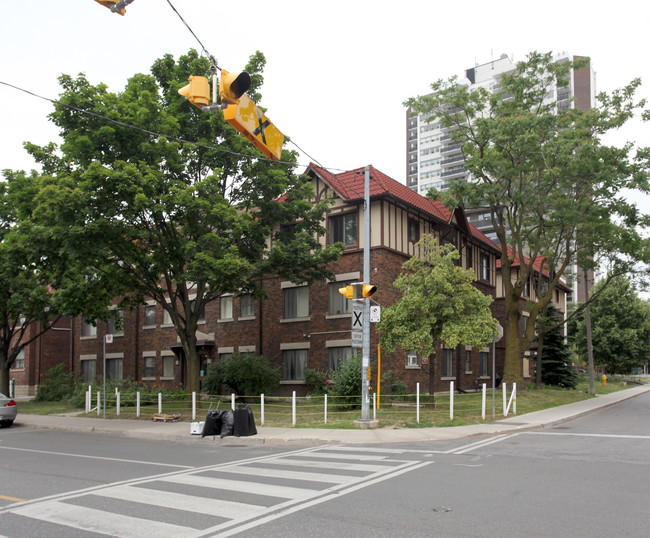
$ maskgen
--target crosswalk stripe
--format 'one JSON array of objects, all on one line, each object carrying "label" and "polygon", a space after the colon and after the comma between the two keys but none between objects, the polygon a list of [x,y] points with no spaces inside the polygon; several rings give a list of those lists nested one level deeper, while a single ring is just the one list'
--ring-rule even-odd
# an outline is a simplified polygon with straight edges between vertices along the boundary
[{"label": "crosswalk stripe", "polygon": [[197,530],[182,526],[150,520],[142,519],[54,501],[22,507],[17,509],[13,513],[39,520],[87,531],[102,533],[121,538],[142,538],[166,536],[191,536],[197,534]]},{"label": "crosswalk stripe", "polygon": [[316,453],[303,453],[295,454],[294,457],[301,458],[307,458],[314,457],[326,459],[364,461],[385,461],[390,462],[388,456],[370,455],[342,454],[336,453],[318,452]]},{"label": "crosswalk stripe", "polygon": [[293,466],[300,466],[313,468],[330,469],[337,469],[353,471],[373,472],[380,472],[392,467],[384,465],[340,462],[324,461],[308,461],[303,459],[285,458],[274,458],[262,461],[266,464]]},{"label": "crosswalk stripe", "polygon": [[162,479],[163,481],[193,486],[201,487],[261,495],[297,500],[307,498],[317,493],[318,489],[311,489],[282,486],[242,481],[231,480],[215,477],[198,476],[191,474],[186,475],[179,475],[167,477]]},{"label": "crosswalk stripe", "polygon": [[330,474],[283,470],[279,469],[269,469],[257,467],[245,466],[238,466],[227,469],[227,473],[232,473],[275,478],[282,478],[317,482],[334,483],[347,483],[360,479],[357,477],[351,476]]},{"label": "crosswalk stripe", "polygon": [[105,489],[95,492],[94,495],[157,506],[165,508],[176,509],[196,513],[207,514],[228,519],[236,519],[242,517],[246,517],[268,510],[265,506],[223,500],[137,487],[122,486]]}]

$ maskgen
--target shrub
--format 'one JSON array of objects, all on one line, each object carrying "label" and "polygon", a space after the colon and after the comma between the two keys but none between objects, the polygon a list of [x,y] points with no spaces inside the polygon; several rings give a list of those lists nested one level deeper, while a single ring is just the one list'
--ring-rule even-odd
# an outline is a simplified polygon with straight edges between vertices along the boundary
[{"label": "shrub", "polygon": [[340,363],[338,369],[331,374],[332,388],[330,392],[336,399],[336,403],[341,404],[341,407],[351,408],[359,405],[361,400],[362,390],[362,376],[361,372],[362,364],[362,356],[357,354]]},{"label": "shrub", "polygon": [[59,401],[66,400],[72,397],[75,392],[76,388],[79,383],[73,374],[66,371],[64,364],[61,363],[51,368],[46,372],[43,380],[41,380],[36,390],[35,401]]},{"label": "shrub", "polygon": [[257,396],[263,393],[267,394],[273,391],[279,384],[281,376],[278,368],[271,367],[267,359],[262,356],[246,354],[234,354],[232,359],[222,360],[211,365],[203,382],[203,391],[209,394],[220,394],[222,384],[226,385],[237,395]]},{"label": "shrub", "polygon": [[322,395],[328,393],[330,390],[332,385],[331,381],[329,381],[327,373],[317,369],[307,368],[305,371],[305,383],[308,389],[308,393],[312,395]]},{"label": "shrub", "polygon": [[396,371],[392,370],[388,370],[382,375],[381,384],[382,394],[394,396],[402,396],[407,394],[407,386],[406,382],[398,377]]}]

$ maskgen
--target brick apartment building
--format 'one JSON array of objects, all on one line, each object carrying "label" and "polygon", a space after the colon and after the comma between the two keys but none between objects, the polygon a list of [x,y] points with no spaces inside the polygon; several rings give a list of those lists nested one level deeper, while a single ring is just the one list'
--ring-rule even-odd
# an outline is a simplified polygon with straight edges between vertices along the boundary
[{"label": "brick apartment building", "polygon": [[[260,301],[248,296],[227,295],[207,306],[197,336],[203,376],[211,363],[239,353],[262,354],[283,372],[278,394],[305,393],[304,369],[308,367],[324,370],[336,368],[338,363],[353,354],[351,338],[351,302],[338,292],[339,287],[362,279],[364,235],[363,168],[334,175],[313,163],[305,171],[311,178],[316,201],[329,197],[334,201],[326,223],[327,233],[319,238],[323,243],[342,242],[345,246],[344,254],[331,266],[336,280],[318,282],[308,287],[270,278],[263,284],[268,296]],[[392,286],[404,262],[414,254],[414,246],[424,232],[436,235],[442,243],[453,243],[462,255],[459,263],[475,272],[477,288],[487,294],[497,297],[499,249],[466,219],[463,209],[450,210],[429,200],[370,166],[371,223],[370,252],[371,283],[379,289],[372,298],[384,307],[393,304],[400,296]],[[160,306],[152,302],[130,311],[114,311],[123,321],[119,332],[109,323],[99,322],[96,327],[82,316],[73,320],[66,362],[87,383],[103,375],[104,335],[114,334],[113,342],[106,345],[107,377],[116,379],[129,378],[142,382],[170,387],[184,386],[185,366],[181,346],[172,324]],[[492,348],[474,349],[459,346],[454,349],[440,349],[435,358],[436,390],[448,390],[450,380],[454,380],[457,387],[471,389],[492,376]],[[416,382],[428,387],[428,364],[415,354],[404,352],[382,353],[382,373],[392,369],[414,392]],[[371,366],[376,373],[378,338],[376,326],[371,324]],[[503,345],[497,346],[496,371],[502,372]],[[494,315],[499,319],[499,300],[492,305]]]}]

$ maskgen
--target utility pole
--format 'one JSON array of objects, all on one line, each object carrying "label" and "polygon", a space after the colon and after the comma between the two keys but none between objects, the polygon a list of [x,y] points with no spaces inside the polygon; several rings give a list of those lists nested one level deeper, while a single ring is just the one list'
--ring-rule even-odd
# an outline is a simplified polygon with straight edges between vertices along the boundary
[{"label": "utility pole", "polygon": [[[361,426],[367,425],[369,421],[369,392],[368,369],[370,362],[370,298],[363,298],[362,359],[362,405]],[[370,284],[370,190],[369,186],[370,176],[369,166],[366,166],[364,176],[364,223],[363,280],[366,284]]]}]

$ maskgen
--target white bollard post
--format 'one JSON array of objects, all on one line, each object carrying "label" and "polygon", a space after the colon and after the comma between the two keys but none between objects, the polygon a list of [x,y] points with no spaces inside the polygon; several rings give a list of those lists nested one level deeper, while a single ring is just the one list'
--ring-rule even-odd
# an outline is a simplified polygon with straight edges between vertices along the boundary
[{"label": "white bollard post", "polygon": [[373,420],[376,421],[377,419],[376,413],[377,409],[376,404],[376,393],[373,393]]},{"label": "white bollard post", "polygon": [[293,391],[292,396],[292,425],[295,426],[296,424],[296,391]]},{"label": "white bollard post", "polygon": [[328,396],[326,392],[324,395],[324,424],[327,424],[327,420],[328,404]]},{"label": "white bollard post", "polygon": [[260,423],[263,427],[264,423],[264,418],[265,412],[264,403],[264,395],[263,392],[260,396],[261,402],[261,414]]},{"label": "white bollard post", "polygon": [[507,387],[505,382],[502,382],[502,386],[503,406],[503,412],[504,416],[507,416]]},{"label": "white bollard post", "polygon": [[515,415],[517,414],[516,401],[516,383],[513,383],[513,396],[512,394],[513,402],[513,414]]},{"label": "white bollard post", "polygon": [[158,393],[158,413],[161,414],[162,412],[162,393]]},{"label": "white bollard post", "polygon": [[196,419],[196,393],[194,390],[192,393],[192,421],[195,421]]},{"label": "white bollard post", "polygon": [[418,424],[420,421],[420,385],[418,382],[416,385],[416,420]]},{"label": "white bollard post", "polygon": [[486,385],[484,382],[482,385],[482,419],[485,420],[486,414]]},{"label": "white bollard post", "polygon": [[450,420],[453,420],[454,414],[454,381],[450,381]]},{"label": "white bollard post", "polygon": [[85,412],[88,413],[90,412],[91,405],[90,400],[91,402],[91,393],[89,389],[85,394]]},{"label": "white bollard post", "polygon": [[100,391],[97,391],[97,414],[99,417],[101,410],[101,395]]},{"label": "white bollard post", "polygon": [[141,403],[140,396],[141,398],[140,391],[137,391],[136,394],[136,417],[139,418],[140,416],[140,407]]},{"label": "white bollard post", "polygon": [[234,412],[235,408],[235,394],[233,393],[231,393],[231,408]]},{"label": "white bollard post", "polygon": [[120,395],[119,391],[116,391],[116,416],[120,416]]}]

